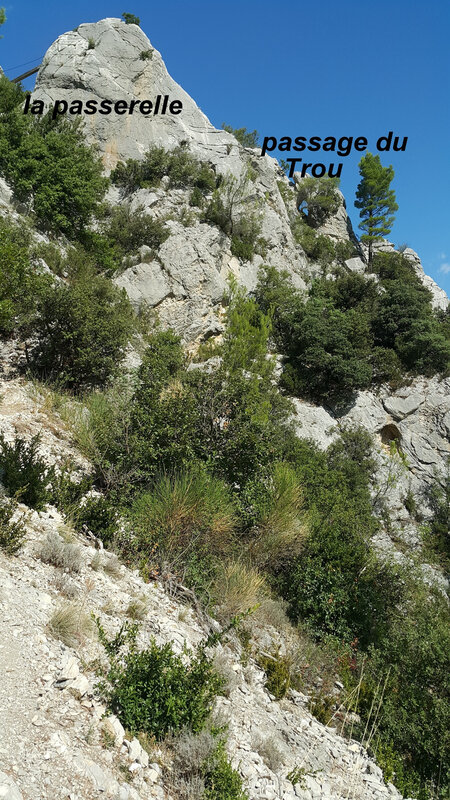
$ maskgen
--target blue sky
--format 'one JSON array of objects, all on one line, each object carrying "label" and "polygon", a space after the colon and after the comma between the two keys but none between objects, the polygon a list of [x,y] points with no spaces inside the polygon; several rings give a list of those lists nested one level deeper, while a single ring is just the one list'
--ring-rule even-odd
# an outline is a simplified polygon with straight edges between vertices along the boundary
[{"label": "blue sky", "polygon": [[[390,238],[396,244],[406,243],[420,254],[425,270],[450,294],[450,151],[450,49],[447,43],[450,29],[450,3],[446,0],[309,0],[282,0],[276,4],[267,0],[189,0],[167,0],[163,3],[134,0],[93,0],[64,4],[57,0],[38,3],[33,0],[2,0],[8,16],[0,43],[0,63],[10,78],[26,70],[24,63],[41,57],[56,36],[82,23],[129,11],[141,17],[141,25],[155,47],[160,50],[170,73],[188,91],[215,125],[225,122],[235,127],[256,128],[262,136],[366,136],[373,147],[378,137],[390,131],[408,138],[406,152],[382,154],[381,163],[394,165],[394,187],[399,208]],[[358,153],[342,159],[344,164],[341,186],[355,228],[359,220],[353,204],[358,179]],[[316,154],[325,163],[326,154]],[[33,79],[25,84],[32,89]]]}]

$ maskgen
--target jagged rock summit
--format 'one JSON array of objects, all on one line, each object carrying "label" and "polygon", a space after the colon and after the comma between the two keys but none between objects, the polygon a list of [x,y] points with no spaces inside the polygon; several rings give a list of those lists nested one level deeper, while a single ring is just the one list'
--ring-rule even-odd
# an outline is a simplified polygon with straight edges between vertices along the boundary
[{"label": "jagged rock summit", "polygon": [[113,169],[119,160],[142,157],[150,144],[158,144],[170,149],[187,140],[193,152],[204,160],[213,162],[220,171],[221,167],[238,175],[243,167],[236,140],[227,132],[215,129],[190,96],[169,75],[161,55],[151,44],[148,38],[139,26],[125,23],[119,19],[108,18],[98,22],[82,24],[76,29],[60,36],[49,48],[39,71],[33,97],[50,105],[57,100],[127,100],[153,100],[159,95],[169,95],[171,100],[181,100],[184,105],[179,115],[144,115],[137,113],[122,116],[114,114],[86,116],[86,133],[88,138],[98,144],[102,152],[105,167]]}]

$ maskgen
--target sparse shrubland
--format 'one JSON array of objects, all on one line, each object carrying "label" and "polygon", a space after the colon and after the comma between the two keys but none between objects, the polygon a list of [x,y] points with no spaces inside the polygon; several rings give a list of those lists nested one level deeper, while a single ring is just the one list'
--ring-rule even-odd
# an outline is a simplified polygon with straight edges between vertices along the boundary
[{"label": "sparse shrubland", "polygon": [[223,178],[218,188],[214,190],[211,200],[203,211],[202,220],[221,229],[231,240],[231,253],[240,259],[251,261],[256,252],[264,252],[265,243],[261,236],[261,219],[258,204],[252,196],[252,191],[250,185],[250,177],[248,173],[244,178],[238,179],[231,175]]}]

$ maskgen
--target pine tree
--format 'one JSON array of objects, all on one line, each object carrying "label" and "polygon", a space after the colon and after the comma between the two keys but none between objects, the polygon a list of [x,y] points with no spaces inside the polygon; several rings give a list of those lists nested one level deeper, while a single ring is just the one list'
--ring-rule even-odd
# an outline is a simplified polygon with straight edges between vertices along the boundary
[{"label": "pine tree", "polygon": [[372,255],[373,243],[390,233],[394,219],[393,213],[398,210],[394,190],[389,188],[394,175],[393,166],[383,167],[380,162],[380,157],[368,153],[361,158],[359,165],[360,174],[362,179],[357,187],[355,207],[359,209],[361,221],[358,226],[365,232],[361,235],[361,240],[369,245],[369,264],[372,264]]}]

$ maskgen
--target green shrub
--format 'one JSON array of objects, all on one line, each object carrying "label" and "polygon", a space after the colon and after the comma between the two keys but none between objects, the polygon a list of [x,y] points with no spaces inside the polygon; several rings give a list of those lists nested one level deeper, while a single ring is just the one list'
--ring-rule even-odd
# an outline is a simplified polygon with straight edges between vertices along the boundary
[{"label": "green shrub", "polygon": [[194,207],[203,208],[204,202],[204,196],[200,188],[196,186],[192,191],[189,200],[189,204]]},{"label": "green shrub", "polygon": [[50,497],[49,487],[54,477],[54,467],[49,467],[43,458],[38,455],[40,440],[40,434],[33,436],[29,442],[16,435],[14,442],[10,445],[5,439],[4,434],[0,432],[0,479],[10,495],[18,495],[23,503],[37,510],[44,508]]},{"label": "green shrub", "polygon": [[53,475],[50,492],[50,500],[61,512],[66,517],[71,517],[74,512],[79,508],[80,501],[88,491],[92,490],[93,478],[89,475],[77,475],[77,479],[73,480],[74,468],[70,463],[64,465],[58,473]]},{"label": "green shrub", "polygon": [[339,183],[339,179],[326,177],[320,178],[306,177],[301,180],[297,187],[297,207],[301,212],[309,227],[314,228],[320,227],[324,222],[338,210],[341,200],[337,190]]},{"label": "green shrub", "polygon": [[0,219],[0,334],[5,335],[11,334],[16,328],[26,331],[35,312],[39,294],[48,282],[48,277],[38,274],[31,264],[28,246],[29,242],[29,233],[22,227],[11,223],[6,219]]},{"label": "green shrub", "polygon": [[242,781],[238,773],[232,766],[227,756],[224,741],[220,739],[215,750],[202,767],[202,775],[204,779],[206,790],[203,796],[206,800],[248,800],[249,796],[247,792],[243,790]]},{"label": "green shrub", "polygon": [[140,59],[144,61],[147,60],[151,60],[153,56],[153,50],[149,49],[148,50],[142,51],[141,51],[140,55]]},{"label": "green shrub", "polygon": [[58,276],[62,277],[67,265],[66,259],[58,246],[51,242],[41,242],[34,246],[31,253],[33,259],[42,258],[50,269]]},{"label": "green shrub", "polygon": [[257,301],[263,311],[273,310],[273,330],[277,349],[285,355],[285,362],[282,383],[288,391],[322,402],[338,403],[349,400],[355,390],[367,388],[372,382],[389,381],[393,387],[401,386],[405,370],[423,374],[448,373],[450,362],[450,333],[445,319],[432,313],[429,292],[423,287],[407,259],[398,254],[383,254],[383,258],[374,257],[374,269],[379,273],[382,290],[373,280],[337,270],[334,280],[321,279],[314,281],[305,302],[300,292],[294,289],[286,273],[278,274],[273,267],[261,271],[256,293]]},{"label": "green shrub", "polygon": [[291,678],[290,673],[291,666],[290,659],[286,656],[281,655],[279,650],[275,649],[269,655],[260,657],[259,661],[262,668],[266,673],[266,689],[278,700],[285,697],[290,687]]},{"label": "green shrub", "polygon": [[450,468],[446,475],[435,481],[430,487],[427,493],[427,499],[433,514],[431,520],[424,533],[424,540],[426,545],[438,559],[442,566],[447,569],[450,564]]},{"label": "green shrub", "polygon": [[136,327],[134,313],[124,290],[119,290],[108,280],[87,271],[68,285],[60,284],[48,287],[42,295],[33,331],[35,343],[29,354],[29,364],[32,370],[45,379],[58,380],[59,384],[71,389],[79,389],[84,386],[96,386],[104,384],[117,369],[124,356],[126,346]]},{"label": "green shrub", "polygon": [[[175,654],[170,643],[159,647],[153,639],[149,647],[141,652],[137,652],[134,641],[137,629],[124,626],[114,640],[108,641],[101,626],[98,622],[99,636],[110,658],[110,666],[103,686],[108,706],[119,718],[125,728],[134,734],[141,732],[154,735],[159,741],[170,732],[174,733],[187,726],[196,733],[201,730],[210,714],[213,700],[222,687],[222,683],[205,651],[206,641],[193,652],[185,651],[184,657]],[[130,646],[127,652],[120,656],[120,650],[128,632]]]},{"label": "green shrub", "polygon": [[131,159],[124,163],[120,162],[111,174],[111,180],[116,184],[123,187],[125,193],[130,193],[139,188],[147,188],[158,186],[162,178],[167,175],[170,180],[170,186],[174,188],[182,188],[189,187],[198,188],[204,195],[213,191],[216,185],[216,176],[211,166],[201,162],[189,152],[187,148],[180,145],[171,151],[167,151],[163,147],[153,146],[148,150],[143,160],[139,161]]},{"label": "green shrub", "polygon": [[75,509],[72,512],[71,516],[72,522],[78,531],[82,531],[85,526],[90,531],[107,546],[111,543],[118,530],[119,517],[117,507],[112,501],[102,496],[98,497],[89,497]]},{"label": "green shrub", "polygon": [[96,49],[95,48],[95,41],[91,36],[88,41],[88,50]]},{"label": "green shrub", "polygon": [[12,519],[17,507],[17,501],[13,498],[0,497],[0,548],[8,555],[14,555],[19,551],[23,544],[25,539],[26,533],[23,516],[15,520]]},{"label": "green shrub", "polygon": [[140,18],[133,14],[131,13],[125,12],[121,15],[126,25],[127,24],[133,24],[139,26],[140,24]]},{"label": "green shrub", "polygon": [[355,245],[352,241],[339,241],[334,244],[336,258],[341,264],[345,264],[345,261],[359,255],[358,251]]},{"label": "green shrub", "polygon": [[349,643],[357,636],[363,648],[378,640],[390,623],[391,616],[402,596],[402,579],[396,568],[378,561],[371,550],[370,539],[377,529],[378,523],[373,515],[369,484],[374,467],[371,455],[370,438],[365,431],[347,432],[323,454],[310,444],[299,441],[293,442],[290,457],[296,466],[299,483],[303,486],[305,509],[309,511],[309,534],[301,554],[280,576],[279,588],[290,605],[289,610],[292,620],[306,622],[313,634],[320,638],[331,635]]},{"label": "green shrub", "polygon": [[22,110],[25,94],[1,75],[0,80],[0,149],[2,153],[0,173],[13,188],[15,199],[27,204],[33,212],[40,227],[46,230],[60,231],[72,238],[77,238],[91,219],[105,193],[108,181],[102,174],[103,169],[101,161],[93,149],[85,143],[79,122],[73,123],[61,116],[52,121],[50,112],[40,118],[24,115]]},{"label": "green shrub", "polygon": [[223,123],[222,125],[222,129],[231,134],[236,138],[243,147],[251,148],[255,148],[259,147],[259,134],[257,130],[249,131],[244,127],[239,129],[235,129],[230,126]]},{"label": "green shrub", "polygon": [[[449,743],[450,719],[448,654],[450,650],[450,626],[447,600],[438,595],[431,596],[412,578],[413,589],[401,614],[397,614],[376,649],[372,649],[364,671],[364,684],[360,697],[359,711],[363,719],[361,726],[365,725],[378,686],[384,686],[384,696],[378,719],[378,733],[383,747],[394,755],[394,769],[404,789],[408,784],[408,775],[419,780],[422,797],[444,797],[449,785],[450,769],[449,757],[450,750]],[[436,789],[439,783],[441,787],[441,795]]]},{"label": "green shrub", "polygon": [[437,372],[447,374],[450,366],[450,342],[445,323],[433,313],[430,292],[422,284],[412,265],[406,257],[398,253],[380,253],[374,257],[372,270],[379,276],[380,282],[385,291],[380,297],[372,325],[375,340],[375,344],[395,350],[405,368],[417,374],[433,375]]}]

